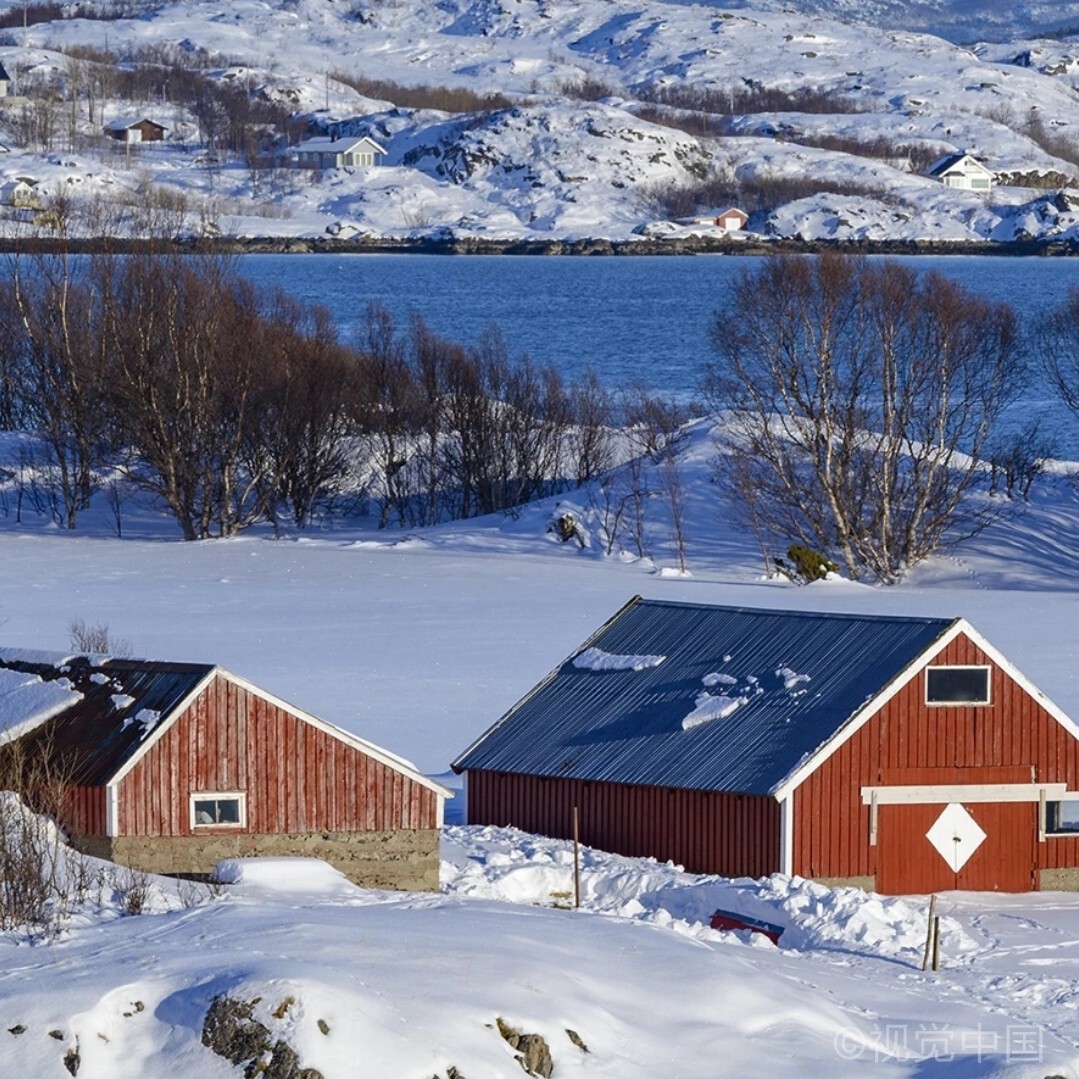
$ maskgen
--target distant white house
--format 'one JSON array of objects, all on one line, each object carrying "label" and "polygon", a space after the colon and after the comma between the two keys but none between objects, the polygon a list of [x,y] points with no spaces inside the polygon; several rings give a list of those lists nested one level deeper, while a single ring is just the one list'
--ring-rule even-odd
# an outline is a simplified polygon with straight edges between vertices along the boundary
[{"label": "distant white house", "polygon": [[1,62],[0,64],[0,97],[7,97],[12,91],[12,80]]},{"label": "distant white house", "polygon": [[39,195],[36,190],[37,181],[29,177],[19,176],[0,183],[0,206],[18,209],[40,209],[43,204]]},{"label": "distant white house", "polygon": [[972,155],[963,151],[943,156],[931,165],[926,171],[925,175],[938,180],[945,185],[953,188],[985,192],[991,191],[994,174]]},{"label": "distant white house", "polygon": [[355,138],[328,136],[320,136],[306,140],[293,148],[296,166],[301,168],[324,169],[351,167],[365,167],[377,165],[388,151],[368,136]]}]

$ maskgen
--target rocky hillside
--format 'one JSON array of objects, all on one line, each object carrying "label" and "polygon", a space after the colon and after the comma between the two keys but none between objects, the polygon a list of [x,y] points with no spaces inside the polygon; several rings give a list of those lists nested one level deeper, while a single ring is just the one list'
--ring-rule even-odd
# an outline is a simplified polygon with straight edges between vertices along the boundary
[{"label": "rocky hillside", "polygon": [[[212,231],[240,235],[370,237],[403,240],[453,236],[506,240],[720,236],[708,225],[686,224],[733,203],[750,213],[749,232],[763,237],[811,240],[976,242],[1026,240],[1079,242],[1078,197],[1065,193],[1079,181],[1079,35],[1032,39],[1031,30],[1079,22],[1079,3],[1029,4],[988,20],[989,5],[923,1],[906,5],[815,0],[727,7],[619,0],[392,0],[239,0],[225,10],[209,0],[158,1],[132,18],[67,18],[21,27],[15,5],[0,51],[20,97],[0,114],[0,136],[12,150],[0,159],[3,179],[31,176],[42,205],[61,199],[70,232]],[[307,171],[283,167],[306,124],[308,134],[370,134],[389,151],[380,168]],[[238,92],[225,111],[240,102],[273,104],[289,123],[248,123],[242,149],[224,137],[196,93],[176,89],[191,73]],[[932,159],[958,150],[973,153],[997,176],[991,194],[950,190],[921,174]],[[153,116],[168,129],[165,143],[123,148],[100,138],[104,121],[126,114]],[[908,27],[956,28],[977,18],[982,29],[1021,37],[967,47]],[[7,213],[8,234],[56,227],[55,214]],[[101,74],[114,66],[159,73],[147,91]],[[46,97],[54,114],[47,138],[32,122]]]}]

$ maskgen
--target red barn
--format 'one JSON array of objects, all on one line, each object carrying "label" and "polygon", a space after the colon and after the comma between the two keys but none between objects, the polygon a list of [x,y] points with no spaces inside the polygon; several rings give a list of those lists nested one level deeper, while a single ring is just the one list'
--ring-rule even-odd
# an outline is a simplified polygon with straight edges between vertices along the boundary
[{"label": "red barn", "polygon": [[430,890],[438,887],[438,841],[447,791],[402,759],[298,709],[221,668],[208,665],[62,656],[0,650],[0,741],[16,747],[24,761],[48,760],[69,779],[61,823],[78,849],[140,869],[163,873],[205,874],[222,858],[256,855],[306,855],[326,859],[359,885]]},{"label": "red barn", "polygon": [[618,853],[674,860],[694,872],[759,876],[777,871],[894,894],[959,889],[1015,891],[1079,888],[1079,728],[963,619],[902,618],[755,610],[642,600],[638,596],[461,755],[453,767],[466,775],[466,813],[470,823],[506,825],[569,838],[574,807],[578,808],[582,841]]}]

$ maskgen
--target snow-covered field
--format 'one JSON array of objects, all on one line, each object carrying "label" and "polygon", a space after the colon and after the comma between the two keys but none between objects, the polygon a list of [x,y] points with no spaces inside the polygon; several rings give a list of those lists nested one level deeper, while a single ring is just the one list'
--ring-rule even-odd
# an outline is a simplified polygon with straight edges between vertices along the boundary
[{"label": "snow-covered field", "polygon": [[[946,896],[943,971],[920,972],[926,910],[920,899],[887,900],[780,878],[754,883],[692,877],[671,866],[584,852],[582,913],[562,910],[573,891],[568,845],[502,830],[449,828],[445,836],[442,895],[409,896],[359,891],[324,871],[236,870],[227,895],[186,907],[168,881],[139,917],[123,916],[109,887],[72,918],[59,941],[31,944],[0,936],[0,1075],[60,1076],[64,1055],[78,1041],[81,1079],[238,1074],[199,1043],[212,997],[260,998],[254,1015],[327,1079],[360,1075],[390,1079],[521,1075],[495,1020],[547,1039],[558,1075],[702,1077],[730,1075],[1030,1077],[1079,1076],[1079,896]],[[436,772],[632,595],[787,608],[966,616],[1064,709],[1079,714],[1079,567],[1074,544],[1077,497],[1064,465],[1037,485],[1031,506],[887,589],[836,579],[804,587],[765,579],[753,539],[736,530],[707,480],[711,446],[705,424],[698,424],[684,448],[689,576],[677,575],[669,525],[658,506],[651,512],[651,560],[604,554],[595,509],[584,490],[569,498],[591,544],[560,544],[546,530],[555,501],[519,513],[408,533],[367,531],[358,524],[276,540],[256,532],[229,541],[178,543],[168,522],[145,507],[125,506],[123,540],[115,539],[108,507],[95,504],[73,536],[29,514],[16,526],[11,501],[0,525],[0,637],[10,646],[64,649],[71,620],[105,624],[141,655],[215,662]],[[717,907],[787,926],[779,950],[757,936],[716,933],[706,923]]]},{"label": "snow-covered field", "polygon": [[[572,911],[572,854],[567,844],[500,829],[449,828],[444,842],[442,895],[404,895],[358,890],[322,863],[231,863],[225,895],[184,896],[169,880],[153,883],[146,913],[126,917],[108,886],[73,917],[61,940],[35,946],[0,937],[0,1059],[6,1076],[57,1077],[73,1052],[83,1079],[237,1076],[238,1070],[201,1044],[207,1010],[218,995],[252,1005],[252,1017],[326,1079],[424,1079],[436,1076],[507,1077],[522,1074],[498,1024],[546,1039],[557,1076],[664,1077],[691,1079],[770,1074],[815,1077],[1075,1077],[1079,1065],[1077,899],[1059,894],[1020,897],[955,894],[941,900],[943,964],[939,973],[921,971],[926,910],[920,899],[883,899],[776,877],[759,883],[690,876],[671,866],[583,851],[581,911]],[[785,928],[779,949],[757,933],[712,931],[706,922],[715,908],[764,916]]]},{"label": "snow-covered field", "polygon": [[[1079,146],[1079,33],[1037,36],[1079,25],[1079,4],[1000,5],[985,3],[779,3],[717,5],[615,0],[493,2],[398,0],[393,3],[236,0],[224,11],[216,0],[162,0],[130,19],[67,19],[6,31],[0,57],[19,85],[52,78],[62,99],[71,98],[71,65],[63,50],[77,45],[129,56],[145,46],[171,46],[181,55],[209,54],[212,77],[286,104],[320,133],[370,134],[389,150],[383,168],[330,170],[316,177],[300,169],[258,173],[205,146],[195,114],[184,103],[101,98],[76,101],[45,152],[28,150],[15,139],[20,104],[0,112],[0,137],[11,150],[0,158],[0,181],[28,175],[42,197],[63,193],[78,207],[96,199],[124,205],[128,230],[153,193],[167,189],[187,206],[157,222],[169,231],[219,228],[226,234],[272,237],[480,238],[494,240],[630,239],[669,223],[656,194],[709,177],[808,184],[810,193],[790,194],[754,210],[749,229],[758,235],[802,239],[966,241],[1079,237],[1079,198],[1059,199],[1058,188],[1079,183],[1079,167],[1029,136],[1032,118],[1044,135]],[[760,112],[734,117],[722,137],[701,137],[639,118],[640,102],[655,90],[686,88],[730,94],[751,87],[830,94],[852,103],[838,112]],[[957,190],[898,167],[886,150],[814,149],[822,138],[920,148],[934,156],[960,150],[979,154],[1003,180],[990,196]],[[449,113],[363,97],[334,75],[393,81],[404,86],[445,85],[508,95],[515,107],[485,112]],[[144,113],[169,128],[166,142],[132,148],[94,148],[103,121]],[[589,80],[608,91],[598,100],[580,100],[565,88]],[[813,184],[856,186],[851,194],[812,193]],[[4,231],[25,234],[25,222],[7,220]]]}]

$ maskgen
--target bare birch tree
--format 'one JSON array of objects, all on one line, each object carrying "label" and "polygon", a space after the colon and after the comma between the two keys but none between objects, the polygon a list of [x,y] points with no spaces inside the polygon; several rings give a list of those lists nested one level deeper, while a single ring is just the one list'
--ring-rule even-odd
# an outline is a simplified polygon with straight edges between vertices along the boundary
[{"label": "bare birch tree", "polygon": [[706,396],[725,421],[718,471],[747,521],[782,543],[798,542],[834,557],[853,579],[868,575],[892,583],[908,566],[981,529],[999,512],[999,504],[976,494],[984,474],[988,443],[1002,414],[1024,385],[1026,370],[1014,314],[1008,305],[987,301],[934,272],[922,276],[896,263],[827,254],[818,258],[772,256],[758,271],[742,273],[733,286],[733,296],[712,324],[711,337],[716,359],[706,377]]}]

